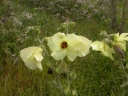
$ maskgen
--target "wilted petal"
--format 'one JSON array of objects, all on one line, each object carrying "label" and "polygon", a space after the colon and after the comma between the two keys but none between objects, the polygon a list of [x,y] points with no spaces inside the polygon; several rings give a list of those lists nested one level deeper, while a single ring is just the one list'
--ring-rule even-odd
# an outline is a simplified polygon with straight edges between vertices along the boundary
[{"label": "wilted petal", "polygon": [[114,59],[112,55],[113,52],[114,54],[114,52],[113,48],[111,48],[107,45],[105,43],[101,43],[103,44],[103,48],[102,49],[101,54],[112,59],[113,61]]},{"label": "wilted petal", "polygon": [[108,57],[108,53],[103,49],[100,50],[100,51],[102,55],[103,55],[107,57]]},{"label": "wilted petal", "polygon": [[114,59],[112,55],[112,53],[114,53],[113,49],[112,48],[107,50],[108,52],[108,57],[110,57],[113,61]]},{"label": "wilted petal", "polygon": [[96,41],[91,44],[92,50],[100,51],[100,46],[103,44],[101,42],[97,41]]},{"label": "wilted petal", "polygon": [[98,51],[100,51],[101,54],[112,59],[113,61],[114,59],[112,55],[112,53],[114,53],[113,49],[111,48],[103,42],[96,41],[91,44],[93,50]]}]

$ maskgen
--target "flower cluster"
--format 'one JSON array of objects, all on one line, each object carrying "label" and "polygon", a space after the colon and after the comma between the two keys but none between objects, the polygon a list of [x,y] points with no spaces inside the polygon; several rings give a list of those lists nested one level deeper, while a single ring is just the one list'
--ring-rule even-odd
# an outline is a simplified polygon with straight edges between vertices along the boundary
[{"label": "flower cluster", "polygon": [[[126,51],[126,41],[128,41],[128,33],[124,33],[120,34],[119,33],[107,35],[106,31],[102,31],[100,35],[101,35],[104,37],[101,42],[97,40],[93,42],[83,36],[77,35],[73,33],[69,34],[68,33],[68,27],[74,26],[74,22],[66,22],[61,25],[63,26],[59,28],[66,29],[67,29],[67,34],[60,32],[55,33],[53,36],[47,37],[43,40],[46,40],[47,42],[48,48],[50,51],[50,55],[53,59],[57,61],[61,61],[61,63],[60,64],[54,63],[47,64],[49,67],[48,73],[53,74],[56,76],[56,80],[53,81],[49,84],[53,84],[55,86],[59,86],[58,89],[60,90],[61,94],[65,94],[65,96],[70,95],[77,95],[77,90],[70,87],[71,82],[76,78],[76,73],[75,75],[74,71],[69,72],[70,68],[68,68],[67,64],[66,64],[64,59],[66,58],[70,61],[74,61],[76,58],[77,57],[83,57],[87,55],[90,51],[90,48],[92,48],[92,50],[98,51],[103,55],[110,58],[112,60],[114,60],[114,58],[113,54],[115,54],[119,56],[119,60],[123,61],[125,57],[124,55],[124,51]],[[27,67],[32,70],[34,70],[38,68],[41,72],[43,70],[42,65],[41,63],[44,58],[42,54],[43,52],[43,48],[46,52],[48,56],[49,54],[45,46],[43,45],[41,40],[39,40],[41,44],[42,48],[40,47],[33,46],[26,48],[22,49],[20,52],[20,56],[24,62]],[[60,75],[67,79],[67,86],[66,83],[62,84],[60,82]],[[40,29],[37,27],[32,27],[28,29]],[[124,66],[123,67],[124,69]],[[127,74],[126,75],[127,77]]]},{"label": "flower cluster", "polygon": [[[114,59],[112,55],[114,53],[118,54],[122,57],[120,58],[124,58],[123,54],[124,56],[123,50],[126,51],[126,41],[128,41],[128,33],[124,33],[120,34],[119,33],[107,35],[105,32],[105,34],[107,38],[106,37],[103,41],[99,42],[101,41],[96,41],[91,44],[92,50],[99,51],[100,51],[101,54],[112,59],[113,61]],[[110,48],[109,44],[110,42],[111,46]]]},{"label": "flower cluster", "polygon": [[[67,56],[68,60],[73,61],[75,60],[77,56],[80,57],[86,56],[89,52],[90,47],[92,47],[92,50],[98,51],[103,55],[110,58],[110,59],[114,60],[113,53],[119,54],[123,59],[124,55],[123,57],[123,52],[122,50],[126,51],[126,41],[128,41],[128,33],[123,33],[120,35],[119,33],[107,35],[105,32],[106,38],[101,41],[96,41],[92,42],[92,41],[88,39],[83,36],[75,35],[74,33],[70,34],[67,34],[59,32],[57,34],[56,32],[53,36],[47,37],[46,36],[47,44],[51,52],[51,56],[56,60],[62,60],[66,58]],[[27,67],[33,70],[37,68],[40,68],[38,69],[42,70],[41,62],[43,59],[42,53],[43,49],[41,47],[37,47],[33,46],[24,49],[20,51],[20,55],[24,62]],[[109,46],[110,44],[111,46],[111,47]]]},{"label": "flower cluster", "polygon": [[128,41],[128,33],[124,33],[120,34],[119,33],[115,34],[111,34],[114,36],[114,42],[112,42],[116,45],[120,46],[120,48],[122,48],[125,52],[126,50],[126,41]]},{"label": "flower cluster", "polygon": [[[70,34],[66,34],[58,32],[59,33],[57,33],[50,37],[46,37],[46,39],[48,43],[49,49],[52,51],[51,56],[56,60],[63,60],[67,55],[67,57],[70,61],[74,61],[77,56],[80,57],[86,56],[89,52],[89,50],[91,46],[91,41],[88,39],[82,36],[76,35],[74,33]],[[40,68],[38,69],[42,70],[41,61],[43,60],[43,56],[41,55],[43,50],[42,48],[33,46],[31,47],[29,47],[24,49],[20,51],[20,55],[22,59],[25,63],[25,65],[29,68],[33,70],[37,68]]]},{"label": "flower cluster", "polygon": [[101,52],[101,54],[107,57],[110,57],[113,61],[114,59],[112,55],[113,52],[114,54],[114,52],[113,48],[110,48],[107,44],[106,46],[105,42],[101,42],[103,41],[99,42],[101,41],[96,41],[91,44],[92,50],[99,51]]}]

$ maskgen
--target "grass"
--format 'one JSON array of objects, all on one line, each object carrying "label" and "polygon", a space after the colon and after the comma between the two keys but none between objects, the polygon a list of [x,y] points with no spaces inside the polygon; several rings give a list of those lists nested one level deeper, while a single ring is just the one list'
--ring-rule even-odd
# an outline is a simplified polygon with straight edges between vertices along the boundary
[{"label": "grass", "polygon": [[[19,51],[24,48],[27,47],[34,45],[36,46],[40,45],[37,42],[36,36],[39,36],[41,38],[55,34],[57,32],[57,28],[59,27],[63,20],[61,19],[55,18],[52,14],[48,13],[44,10],[38,10],[33,7],[34,6],[29,6],[21,2],[21,3],[16,0],[9,1],[3,0],[4,1],[0,7],[0,27],[1,25],[0,32],[0,59],[1,57],[0,64],[0,96],[60,96],[57,90],[49,86],[49,81],[53,80],[53,76],[47,73],[48,69],[47,62],[48,64],[48,60],[47,56],[46,58],[42,63],[44,70],[41,72],[38,70],[33,71],[27,68],[24,64],[19,55]],[[126,78],[122,75],[122,70],[115,65],[119,62],[113,61],[112,61],[108,58],[104,57],[96,52],[92,51],[85,57],[81,58],[77,58],[74,63],[70,65],[71,69],[71,70],[75,70],[77,77],[73,83],[71,84],[72,88],[76,88],[78,92],[78,96],[126,96],[128,95],[128,91],[127,86],[123,88],[119,86],[124,82]],[[77,21],[77,22],[74,28],[71,28],[69,32],[77,34],[82,35],[93,41],[98,40],[96,39],[100,40],[99,34],[101,30],[106,30],[110,33],[114,32],[113,31],[110,27],[110,26],[100,23],[100,20],[95,20],[89,21],[85,19]],[[41,33],[40,33],[33,31],[26,33],[26,30],[28,26],[40,26],[41,30],[40,29]],[[27,17],[28,12],[32,14],[32,18]],[[125,30],[127,30],[128,29],[127,25],[128,23],[126,21],[125,25],[126,24]],[[61,81],[65,80],[63,77]]]}]

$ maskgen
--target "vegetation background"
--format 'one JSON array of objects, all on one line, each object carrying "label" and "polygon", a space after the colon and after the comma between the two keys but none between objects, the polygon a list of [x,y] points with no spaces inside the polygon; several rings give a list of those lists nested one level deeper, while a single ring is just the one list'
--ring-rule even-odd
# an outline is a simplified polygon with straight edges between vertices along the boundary
[{"label": "vegetation background", "polygon": [[[0,96],[60,96],[57,90],[49,85],[49,83],[52,79],[52,75],[48,74],[47,57],[42,63],[44,70],[41,72],[38,70],[33,71],[27,68],[24,63],[19,56],[19,51],[25,47],[34,46],[39,46],[37,38],[38,35],[41,38],[55,34],[62,23],[68,20],[76,22],[75,28],[69,28],[69,33],[73,33],[77,34],[82,35],[93,41],[102,39],[99,35],[101,31],[105,30],[109,33],[128,32],[128,0],[0,0]],[[78,96],[128,96],[128,86],[120,87],[126,80],[125,76],[122,73],[122,71],[117,65],[118,62],[116,60],[112,61],[108,58],[101,55],[97,52],[91,51],[87,56],[82,58],[78,58],[70,65],[73,70],[75,70],[77,77],[71,86],[77,89]],[[128,57],[126,52],[126,62]]]}]

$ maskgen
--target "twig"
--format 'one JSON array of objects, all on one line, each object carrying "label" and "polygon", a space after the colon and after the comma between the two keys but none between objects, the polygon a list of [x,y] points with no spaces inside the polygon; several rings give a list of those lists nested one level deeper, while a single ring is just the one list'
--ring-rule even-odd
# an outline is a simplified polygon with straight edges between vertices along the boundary
[{"label": "twig", "polygon": [[124,20],[125,16],[125,12],[126,2],[128,0],[124,0],[123,8],[122,19],[120,27],[120,31],[119,34],[122,34],[123,32]]},{"label": "twig", "polygon": [[116,18],[116,1],[115,0],[111,0],[112,13],[112,18],[111,16],[112,22],[112,28],[115,29],[117,25]]}]

